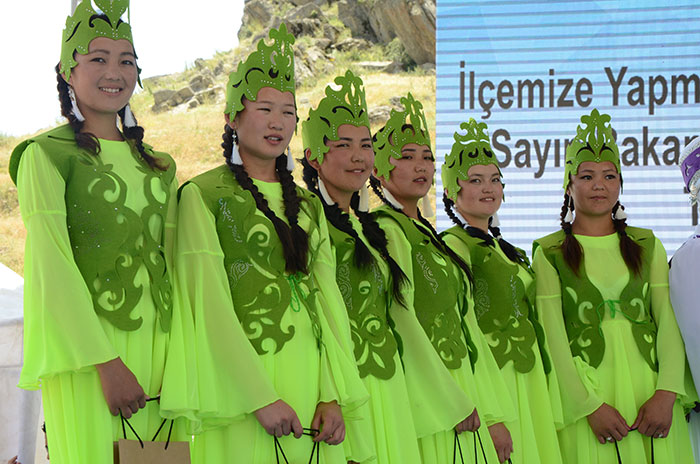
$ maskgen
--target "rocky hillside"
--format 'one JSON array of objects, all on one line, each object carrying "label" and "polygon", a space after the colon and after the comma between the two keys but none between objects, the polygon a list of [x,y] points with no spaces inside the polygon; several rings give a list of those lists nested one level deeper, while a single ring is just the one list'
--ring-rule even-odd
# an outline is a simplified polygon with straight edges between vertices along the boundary
[{"label": "rocky hillside", "polygon": [[296,38],[295,51],[295,69],[298,85],[303,88],[313,87],[320,80],[335,73],[335,69],[353,66],[361,73],[380,72],[395,74],[415,70],[429,74],[435,71],[435,0],[246,0],[241,28],[238,33],[240,45],[236,50],[220,54],[211,60],[196,60],[193,68],[182,73],[145,79],[145,87],[153,97],[151,108],[156,113],[177,108],[193,108],[204,103],[216,103],[223,98],[227,75],[241,59],[249,53],[270,28],[277,28],[283,21]]},{"label": "rocky hillside", "polygon": [[[245,6],[244,26],[240,30],[240,45],[237,49],[220,53],[210,59],[198,59],[189,69],[175,74],[144,79],[144,90],[132,96],[131,105],[139,122],[146,129],[146,141],[158,149],[169,152],[177,162],[177,177],[181,183],[221,163],[221,135],[224,123],[223,102],[228,74],[248,53],[269,28],[285,21],[297,38],[296,45],[297,104],[299,117],[305,120],[309,109],[317,104],[324,94],[324,89],[334,76],[350,68],[364,79],[373,132],[388,119],[391,109],[399,106],[399,96],[410,92],[424,104],[428,124],[433,126],[435,118],[434,34],[435,28],[435,1],[399,0],[284,1],[276,0],[248,0]],[[20,217],[16,190],[7,173],[10,153],[13,147],[26,137],[0,137],[0,261],[19,273],[23,273],[25,231]],[[294,157],[300,157],[303,150],[300,133],[293,138],[290,146]],[[296,178],[300,181],[301,168],[297,167]]]}]

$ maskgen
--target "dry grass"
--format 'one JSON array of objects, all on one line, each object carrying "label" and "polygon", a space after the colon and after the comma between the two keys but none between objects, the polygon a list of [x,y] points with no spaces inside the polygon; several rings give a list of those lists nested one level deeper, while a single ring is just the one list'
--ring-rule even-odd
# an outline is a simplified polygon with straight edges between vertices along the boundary
[{"label": "dry grass", "polygon": [[[176,161],[178,168],[178,178],[181,183],[200,173],[219,165],[222,161],[220,143],[224,125],[223,112],[223,103],[203,105],[193,109],[175,112],[155,114],[146,109],[152,104],[152,97],[147,91],[134,97],[137,117],[146,130],[146,141],[157,149],[169,152]],[[7,138],[0,138],[0,261],[18,273],[23,274],[24,241],[26,233],[20,217],[16,190],[7,173],[9,158],[12,148],[25,137]],[[390,75],[380,73],[364,75],[368,107],[387,105],[391,97],[404,95],[409,91],[424,104],[429,127],[435,127],[435,76],[418,73]],[[299,105],[299,118],[306,119],[310,105],[315,107],[324,94],[325,85],[331,81],[333,76],[320,77],[314,86],[307,83],[297,94],[297,102],[309,102]],[[296,158],[302,155],[301,133],[297,133],[291,144],[291,151]],[[296,179],[301,182],[301,166],[295,172]],[[380,127],[373,127],[373,132]]]}]

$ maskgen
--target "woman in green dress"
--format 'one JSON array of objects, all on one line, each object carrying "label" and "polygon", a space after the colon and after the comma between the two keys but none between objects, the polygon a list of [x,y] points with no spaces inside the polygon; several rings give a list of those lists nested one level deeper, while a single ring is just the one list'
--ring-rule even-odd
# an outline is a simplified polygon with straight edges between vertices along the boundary
[{"label": "woman in green dress", "polygon": [[[448,431],[473,409],[445,369],[407,304],[405,292],[406,276],[387,250],[387,237],[368,210],[368,192],[366,184],[374,165],[374,154],[362,80],[349,71],[335,79],[337,90],[330,86],[326,87],[325,96],[302,124],[302,133],[305,147],[304,178],[309,189],[322,198],[336,261],[336,279],[343,296],[351,325],[355,356],[360,374],[370,395],[366,419],[349,428],[346,442],[353,452],[347,454],[353,462],[366,462],[358,457],[358,438],[369,432],[369,442],[377,463],[421,463],[417,436],[433,433],[434,427]],[[418,379],[429,376],[442,391],[420,391]]]},{"label": "woman in green dress", "polygon": [[[374,135],[375,161],[375,176],[371,180],[374,191],[385,203],[373,212],[389,241],[389,252],[407,274],[409,284],[408,301],[424,331],[449,372],[475,408],[453,425],[454,429],[435,431],[418,439],[423,463],[451,463],[455,456],[469,462],[481,461],[496,462],[497,458],[490,436],[485,427],[513,419],[513,408],[506,386],[475,318],[471,293],[471,272],[465,262],[447,246],[418,208],[420,198],[426,198],[432,184],[435,167],[427,125],[421,104],[409,94],[401,100],[405,108],[403,112],[393,111],[387,124]],[[431,384],[431,379],[424,377],[424,382]]]},{"label": "woman in green dress", "polygon": [[564,425],[559,434],[564,462],[575,464],[600,464],[613,462],[670,464],[692,462],[692,454],[682,404],[686,399],[684,347],[669,299],[667,255],[661,243],[650,230],[627,226],[625,213],[619,201],[622,182],[619,150],[614,138],[609,116],[595,110],[582,117],[575,136],[566,151],[565,194],[561,215],[562,230],[535,241],[533,263],[537,278],[537,309],[544,327],[560,386]]},{"label": "woman in green dress", "polygon": [[[66,21],[60,62],[56,69],[61,112],[69,123],[20,143],[11,156],[10,173],[17,185],[22,216],[26,226],[24,363],[19,387],[41,390],[52,463],[105,463],[113,461],[113,443],[121,434],[120,413],[130,420],[135,430],[150,440],[168,412],[154,401],[146,404],[146,400],[168,390],[179,394],[187,379],[174,379],[177,384],[164,385],[163,372],[171,352],[183,353],[182,338],[170,335],[182,332],[179,315],[173,308],[169,265],[176,214],[175,162],[165,153],[157,152],[143,142],[144,129],[137,125],[128,103],[139,77],[130,26],[120,19],[128,7],[128,1],[96,2],[104,13],[99,13],[85,0]],[[177,425],[173,436],[182,439]],[[167,430],[159,439],[166,440]]]},{"label": "woman in green dress", "polygon": [[517,419],[506,423],[512,441],[505,438],[500,424],[489,428],[501,463],[509,459],[515,464],[544,463],[562,464],[555,425],[555,417],[560,418],[560,407],[557,396],[558,388],[544,344],[544,335],[534,307],[535,286],[534,276],[525,253],[504,240],[497,225],[497,213],[502,203],[504,186],[499,165],[490,145],[486,124],[471,119],[460,126],[466,133],[454,133],[455,142],[442,167],[445,211],[456,225],[443,233],[444,241],[469,264],[474,274],[475,291],[474,300],[477,319],[504,377],[517,412]]},{"label": "woman in green dress", "polygon": [[296,126],[293,38],[283,25],[270,31],[270,46],[262,39],[253,53],[229,77],[223,144],[225,164],[192,179],[180,189],[176,258],[177,300],[193,314],[198,375],[198,415],[203,429],[194,438],[193,461],[197,463],[242,463],[307,462],[312,452],[320,453],[323,463],[345,463],[344,448],[337,446],[345,437],[344,413],[350,414],[368,398],[352,358],[349,324],[340,292],[335,284],[335,268],[323,209],[316,197],[295,185],[292,175],[293,159],[285,153]]}]

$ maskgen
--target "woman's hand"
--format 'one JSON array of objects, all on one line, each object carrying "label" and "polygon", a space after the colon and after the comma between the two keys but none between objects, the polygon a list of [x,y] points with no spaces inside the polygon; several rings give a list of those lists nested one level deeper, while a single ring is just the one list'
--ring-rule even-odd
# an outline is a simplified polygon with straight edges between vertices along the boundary
[{"label": "woman's hand", "polygon": [[294,410],[288,404],[281,400],[278,400],[268,405],[259,409],[254,412],[256,418],[268,434],[280,437],[293,433],[296,438],[301,438],[303,431],[302,426],[298,417]]},{"label": "woman's hand", "polygon": [[322,402],[318,403],[311,424],[312,429],[320,430],[320,433],[313,438],[314,443],[324,441],[331,445],[338,445],[345,439],[345,426],[340,407],[336,401],[328,402]]},{"label": "woman's hand", "polygon": [[603,403],[599,408],[587,417],[590,427],[600,443],[602,444],[613,441],[621,441],[628,433],[630,429],[625,420],[615,408],[605,403]]},{"label": "woman's hand", "polygon": [[488,429],[498,456],[499,462],[502,463],[506,462],[510,457],[513,450],[513,442],[509,431],[503,423],[497,423],[488,427]]},{"label": "woman's hand", "polygon": [[477,430],[481,425],[479,416],[476,407],[471,414],[464,420],[456,425],[455,428],[458,434],[466,431],[473,432]]},{"label": "woman's hand", "polygon": [[121,410],[123,417],[128,419],[141,408],[145,407],[147,396],[134,375],[126,366],[119,357],[101,364],[97,364],[96,368],[99,375],[104,396],[111,414],[117,416]]},{"label": "woman's hand", "polygon": [[655,438],[664,438],[668,435],[672,421],[672,412],[674,403],[676,399],[676,394],[672,392],[664,390],[657,390],[650,399],[645,402],[641,407],[637,417],[630,429],[637,430],[643,435]]}]

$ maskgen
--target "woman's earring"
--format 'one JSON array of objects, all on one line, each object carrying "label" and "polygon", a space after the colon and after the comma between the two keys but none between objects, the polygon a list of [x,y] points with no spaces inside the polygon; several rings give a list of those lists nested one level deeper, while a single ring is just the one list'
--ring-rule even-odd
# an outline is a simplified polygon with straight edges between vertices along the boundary
[{"label": "woman's earring", "polygon": [[69,99],[70,98],[72,106],[72,112],[74,116],[77,120],[81,122],[85,121],[84,117],[80,111],[78,106],[73,88],[70,85],[68,88]]},{"label": "woman's earring", "polygon": [[628,217],[626,213],[624,212],[624,208],[622,204],[618,203],[617,208],[613,216],[614,221],[615,220],[626,220]]},{"label": "woman's earring", "polygon": [[293,172],[295,167],[295,162],[291,154],[291,150],[290,147],[287,147],[287,170],[291,172]]},{"label": "woman's earring", "polygon": [[234,128],[232,138],[233,144],[231,156],[231,163],[238,165],[243,165],[243,164],[238,147],[238,134]]},{"label": "woman's earring", "polygon": [[571,223],[574,221],[574,217],[573,208],[572,206],[573,200],[569,198],[567,202],[567,212],[564,218],[564,222],[567,223]]},{"label": "woman's earring", "polygon": [[127,104],[124,110],[124,118],[123,123],[125,128],[129,128],[136,127],[137,123],[133,114],[133,113],[130,108],[130,104]]},{"label": "woman's earring", "polygon": [[422,213],[424,217],[431,217],[435,216],[435,212],[430,201],[430,196],[431,195],[427,194],[422,198]]},{"label": "woman's earring", "polygon": [[366,182],[362,187],[359,192],[359,198],[358,211],[365,213],[369,211],[369,190]]}]

